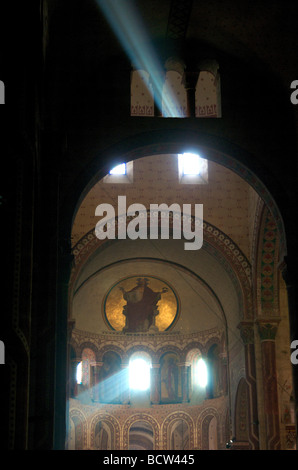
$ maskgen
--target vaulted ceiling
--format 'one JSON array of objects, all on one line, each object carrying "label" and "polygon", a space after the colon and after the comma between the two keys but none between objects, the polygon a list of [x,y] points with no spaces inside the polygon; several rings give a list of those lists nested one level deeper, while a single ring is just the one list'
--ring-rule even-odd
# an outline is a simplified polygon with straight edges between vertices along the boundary
[{"label": "vaulted ceiling", "polygon": [[259,197],[252,187],[239,176],[230,170],[214,162],[209,161],[208,174],[208,184],[180,184],[178,176],[178,155],[169,154],[141,158],[134,161],[133,166],[133,182],[126,184],[108,184],[101,180],[97,182],[84,198],[79,207],[74,221],[72,233],[72,242],[73,246],[89,232],[94,230],[99,218],[95,216],[95,209],[100,204],[107,203],[112,205],[117,215],[117,199],[119,195],[125,195],[127,199],[127,207],[133,203],[143,204],[149,210],[151,204],[159,204],[164,203],[169,204],[178,203],[182,208],[183,204],[191,204],[194,210],[194,204],[203,204],[203,219],[218,228],[231,238],[249,260],[252,251],[254,223]]}]

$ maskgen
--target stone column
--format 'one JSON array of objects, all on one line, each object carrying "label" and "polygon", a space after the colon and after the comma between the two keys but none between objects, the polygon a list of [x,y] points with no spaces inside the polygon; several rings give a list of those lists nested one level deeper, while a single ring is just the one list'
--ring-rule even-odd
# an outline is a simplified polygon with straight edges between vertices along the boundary
[{"label": "stone column", "polygon": [[279,413],[277,381],[276,366],[276,358],[275,339],[278,326],[280,320],[267,319],[265,320],[258,320],[257,322],[261,343],[262,376],[263,378],[264,404],[264,410],[266,426],[266,434],[267,450],[278,450],[281,448],[280,437]]},{"label": "stone column", "polygon": [[245,358],[246,379],[248,386],[248,414],[250,422],[249,423],[249,441],[252,449],[255,450],[259,449],[259,425],[257,403],[256,371],[254,337],[254,326],[252,322],[244,321],[239,324],[240,334],[244,344]]},{"label": "stone column", "polygon": [[158,404],[160,403],[161,395],[161,389],[160,368],[160,364],[152,364],[151,373],[151,386],[150,395],[151,403],[154,404]]},{"label": "stone column", "polygon": [[220,394],[225,395],[227,395],[228,391],[228,371],[227,362],[228,362],[227,358],[227,354],[228,353],[224,352],[219,354],[220,364]]},{"label": "stone column", "polygon": [[[294,249],[292,255],[286,261],[287,264],[282,272],[283,278],[286,284],[288,299],[289,318],[290,328],[290,345],[298,339],[298,288],[297,263],[295,256],[297,259],[296,237],[294,240]],[[294,397],[293,410],[295,422],[296,438],[296,447],[298,450],[298,364],[292,362],[293,393]],[[290,349],[292,353],[295,349]]]},{"label": "stone column", "polygon": [[124,404],[128,404],[130,400],[129,385],[129,364],[125,363],[122,363],[121,366],[122,369],[121,374],[121,403]]},{"label": "stone column", "polygon": [[189,400],[189,383],[188,376],[190,364],[188,363],[180,363],[179,365],[180,369],[181,379],[182,399],[183,404],[184,403],[187,403]]},{"label": "stone column", "polygon": [[184,76],[185,86],[187,97],[187,117],[195,117],[195,98],[196,86],[198,79],[199,75],[198,71],[194,72],[186,71]]},{"label": "stone column", "polygon": [[92,363],[90,369],[94,372],[91,375],[90,379],[91,393],[91,397],[95,402],[99,402],[100,400],[100,395],[99,391],[100,385],[99,381],[100,377],[100,370],[103,364],[103,362],[95,362],[97,363]]}]

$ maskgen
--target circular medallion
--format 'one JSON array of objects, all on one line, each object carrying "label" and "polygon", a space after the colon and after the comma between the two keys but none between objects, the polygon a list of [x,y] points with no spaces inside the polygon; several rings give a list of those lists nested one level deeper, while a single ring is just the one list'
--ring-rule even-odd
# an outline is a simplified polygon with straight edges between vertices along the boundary
[{"label": "circular medallion", "polygon": [[116,331],[131,332],[160,332],[165,331],[172,327],[178,318],[179,310],[179,303],[178,296],[170,285],[166,282],[156,277],[148,275],[139,275],[122,279],[113,285],[109,290],[105,297],[103,304],[103,312],[105,320],[110,328]]}]

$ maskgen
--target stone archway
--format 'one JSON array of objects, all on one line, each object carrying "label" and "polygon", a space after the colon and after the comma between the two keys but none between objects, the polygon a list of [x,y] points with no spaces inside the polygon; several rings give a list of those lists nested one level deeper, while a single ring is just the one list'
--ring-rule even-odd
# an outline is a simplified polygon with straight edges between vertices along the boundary
[{"label": "stone archway", "polygon": [[109,448],[103,448],[100,450],[107,450],[111,449],[115,450],[120,449],[120,426],[118,421],[115,417],[111,415],[106,413],[98,412],[92,418],[90,425],[90,445],[92,449],[97,449],[100,443],[96,435],[97,427],[98,423],[102,423],[103,427],[107,427],[108,440]]},{"label": "stone archway", "polygon": [[135,413],[126,420],[123,426],[123,440],[122,447],[125,451],[129,449],[129,432],[132,426],[136,423],[141,422],[145,422],[148,427],[153,430],[153,434],[152,438],[153,448],[155,450],[160,450],[159,443],[159,425],[157,421],[150,415],[146,413]]},{"label": "stone archway", "polygon": [[223,442],[223,438],[220,432],[221,426],[222,425],[221,421],[221,417],[219,414],[217,409],[211,407],[207,407],[199,416],[197,422],[196,429],[197,427],[197,441],[196,446],[201,450],[208,450],[210,443],[209,427],[212,420],[215,419],[216,421],[216,440],[215,438],[217,449],[221,448]]},{"label": "stone archway", "polygon": [[[245,320],[252,320],[254,315],[251,291],[252,287],[252,271],[250,263],[245,255],[233,241],[226,234],[210,223],[206,221],[204,223],[204,236],[206,240],[206,249],[213,253],[216,251],[217,257],[223,265],[227,266],[231,273],[239,284],[241,286],[239,290],[241,293],[239,297],[242,303],[241,311]],[[277,208],[273,202],[270,195],[264,187],[258,180],[254,180],[250,171],[246,169],[244,170],[240,164],[237,166],[228,156],[226,161],[222,155],[220,161],[225,163],[227,167],[231,166],[245,181],[254,182],[258,191],[270,206],[270,213],[275,214],[276,228],[281,237],[281,254],[285,248],[285,239],[283,231],[283,225]],[[101,244],[90,230],[79,242],[74,248],[75,262],[71,280],[71,284],[76,280],[76,274],[80,271],[80,266],[84,265],[87,259],[102,245],[109,246],[109,241]],[[157,147],[155,151],[161,152],[161,147]],[[130,159],[134,153],[129,153]],[[149,151],[147,148],[145,154]],[[151,146],[150,151],[153,151]],[[216,159],[213,154],[214,160]]]},{"label": "stone archway", "polygon": [[189,450],[194,449],[195,444],[194,441],[194,432],[195,426],[192,417],[185,412],[179,411],[171,413],[167,416],[162,425],[162,441],[163,449],[167,450],[171,450],[171,434],[175,426],[179,425],[181,422],[186,423],[187,431],[187,447]]},{"label": "stone archway", "polygon": [[71,449],[80,450],[87,449],[88,442],[87,429],[87,420],[83,413],[80,410],[74,409],[70,411],[70,420],[69,427],[70,425],[69,434],[70,432],[68,444]]}]

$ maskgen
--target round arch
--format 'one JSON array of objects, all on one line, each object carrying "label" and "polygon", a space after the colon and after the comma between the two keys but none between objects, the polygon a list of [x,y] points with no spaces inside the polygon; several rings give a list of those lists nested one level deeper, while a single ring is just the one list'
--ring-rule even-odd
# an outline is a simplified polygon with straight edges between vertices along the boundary
[{"label": "round arch", "polygon": [[92,418],[90,424],[90,443],[91,449],[95,449],[95,432],[96,426],[98,422],[102,422],[106,424],[109,428],[111,441],[113,444],[112,449],[119,450],[115,446],[119,445],[120,441],[120,425],[118,420],[112,415],[106,413],[98,412]]},{"label": "round arch", "polygon": [[153,433],[154,450],[159,450],[159,425],[155,418],[148,414],[144,413],[136,413],[125,420],[123,427],[123,449],[128,451],[129,447],[129,430],[133,424],[139,421],[143,421],[147,423],[152,426]]},{"label": "round arch", "polygon": [[197,447],[202,450],[204,449],[208,449],[208,433],[206,436],[206,431],[210,422],[212,418],[215,418],[217,423],[217,440],[219,448],[220,449],[223,443],[223,437],[220,431],[222,428],[222,417],[219,413],[217,409],[213,407],[208,407],[202,412],[197,419],[196,425],[197,429]]},{"label": "round arch", "polygon": [[177,411],[168,415],[166,419],[162,422],[162,440],[164,449],[170,449],[170,441],[169,443],[170,438],[171,430],[177,421],[184,421],[187,423],[189,432],[189,449],[193,449],[195,445],[194,440],[194,432],[195,426],[194,422],[192,418],[188,413],[181,411]]},{"label": "round arch", "polygon": [[[74,447],[77,451],[78,448],[80,450],[87,449],[87,420],[85,416],[81,410],[75,409],[70,410],[70,423],[73,423],[74,427],[74,441],[75,439]],[[69,439],[69,446],[71,443],[72,438],[71,433]],[[72,430],[70,428],[70,433]]]}]

